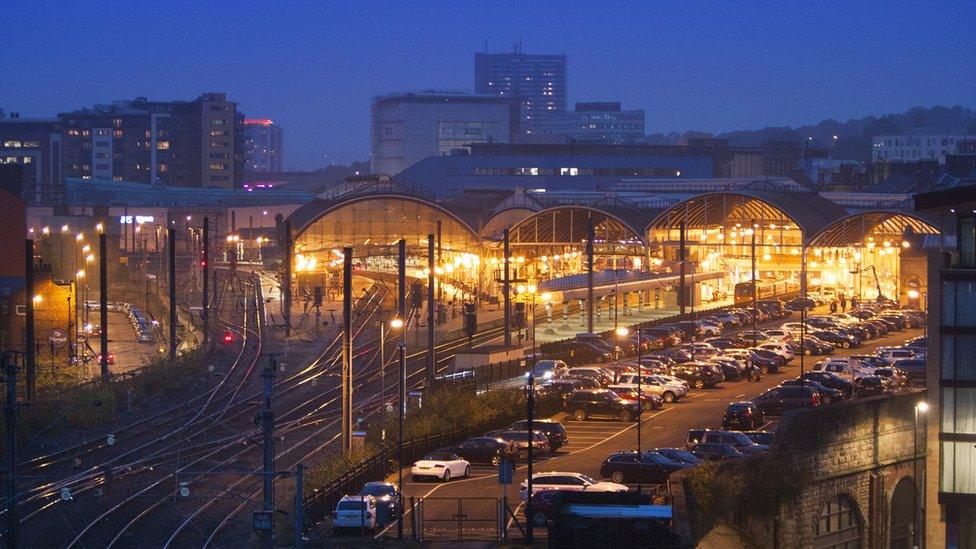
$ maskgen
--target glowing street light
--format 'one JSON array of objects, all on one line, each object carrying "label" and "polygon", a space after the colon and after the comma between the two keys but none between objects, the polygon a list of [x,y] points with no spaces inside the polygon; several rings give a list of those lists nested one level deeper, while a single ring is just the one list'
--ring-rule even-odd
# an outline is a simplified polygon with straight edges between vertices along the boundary
[{"label": "glowing street light", "polygon": [[43,302],[43,296],[39,294],[35,294],[32,299],[33,303],[38,304],[42,302]]}]

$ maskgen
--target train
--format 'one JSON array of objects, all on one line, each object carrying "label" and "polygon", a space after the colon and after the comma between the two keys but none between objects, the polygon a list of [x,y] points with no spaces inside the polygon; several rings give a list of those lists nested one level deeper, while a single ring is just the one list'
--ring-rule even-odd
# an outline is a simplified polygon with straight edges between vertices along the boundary
[{"label": "train", "polygon": [[[799,291],[799,283],[784,279],[777,279],[775,280],[759,280],[755,290],[755,297],[759,300],[775,298],[783,298]],[[737,283],[734,288],[734,304],[747,303],[751,303],[753,298],[753,281]]]}]

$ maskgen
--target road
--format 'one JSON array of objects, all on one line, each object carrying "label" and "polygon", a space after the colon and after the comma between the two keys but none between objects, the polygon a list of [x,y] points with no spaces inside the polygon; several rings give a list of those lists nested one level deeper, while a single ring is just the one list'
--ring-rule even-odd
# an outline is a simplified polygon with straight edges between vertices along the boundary
[{"label": "road", "polygon": [[[765,390],[799,374],[799,356],[782,373],[765,375],[760,382],[737,381],[725,382],[713,389],[693,390],[684,399],[658,410],[645,412],[642,424],[642,448],[683,447],[689,428],[721,428],[721,421],[725,408],[730,401],[751,399]],[[462,504],[462,512],[458,511],[457,498],[469,498],[473,496],[502,497],[502,487],[498,484],[497,471],[492,467],[472,465],[470,478],[443,483],[417,482],[405,480],[403,490],[405,499],[429,498],[423,508],[424,539],[456,539],[458,528],[455,515],[464,514],[469,519],[487,519],[496,515],[495,503],[491,500],[473,500]],[[534,472],[559,471],[583,473],[598,479],[601,462],[614,451],[634,448],[636,444],[636,425],[610,421],[566,421],[566,414],[558,414],[555,418],[561,420],[567,430],[570,443],[555,454],[538,459],[534,466]],[[869,342],[856,349],[838,351],[832,356],[848,356],[854,354],[870,354],[877,346],[902,344],[905,339],[921,334],[922,329],[900,331]],[[514,509],[519,502],[517,498],[518,484],[527,478],[524,464],[516,470],[513,482],[509,489],[509,504]],[[487,522],[464,527],[465,536],[491,536],[496,531],[493,524]],[[805,365],[809,369],[821,357],[805,357]],[[380,532],[381,536],[396,536],[395,526]],[[509,536],[521,535],[510,522]],[[404,472],[404,479],[410,479],[408,467]],[[515,513],[522,520],[520,510]],[[544,535],[545,528],[537,528]]]}]

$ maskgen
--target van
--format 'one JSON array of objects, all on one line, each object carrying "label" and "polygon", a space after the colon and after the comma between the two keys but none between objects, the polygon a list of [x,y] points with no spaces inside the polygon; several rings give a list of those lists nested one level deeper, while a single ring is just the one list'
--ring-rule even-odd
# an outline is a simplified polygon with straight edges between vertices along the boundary
[{"label": "van", "polygon": [[375,530],[377,524],[376,519],[376,501],[373,496],[365,495],[348,495],[342,497],[337,504],[333,526],[337,530],[343,528],[354,528]]}]

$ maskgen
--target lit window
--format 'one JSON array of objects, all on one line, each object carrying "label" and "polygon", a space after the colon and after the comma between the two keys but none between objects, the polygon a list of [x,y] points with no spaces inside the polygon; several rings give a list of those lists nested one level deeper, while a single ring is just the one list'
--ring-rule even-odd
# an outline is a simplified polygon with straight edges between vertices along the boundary
[{"label": "lit window", "polygon": [[171,147],[169,141],[158,141],[157,144],[157,150],[167,150]]}]

